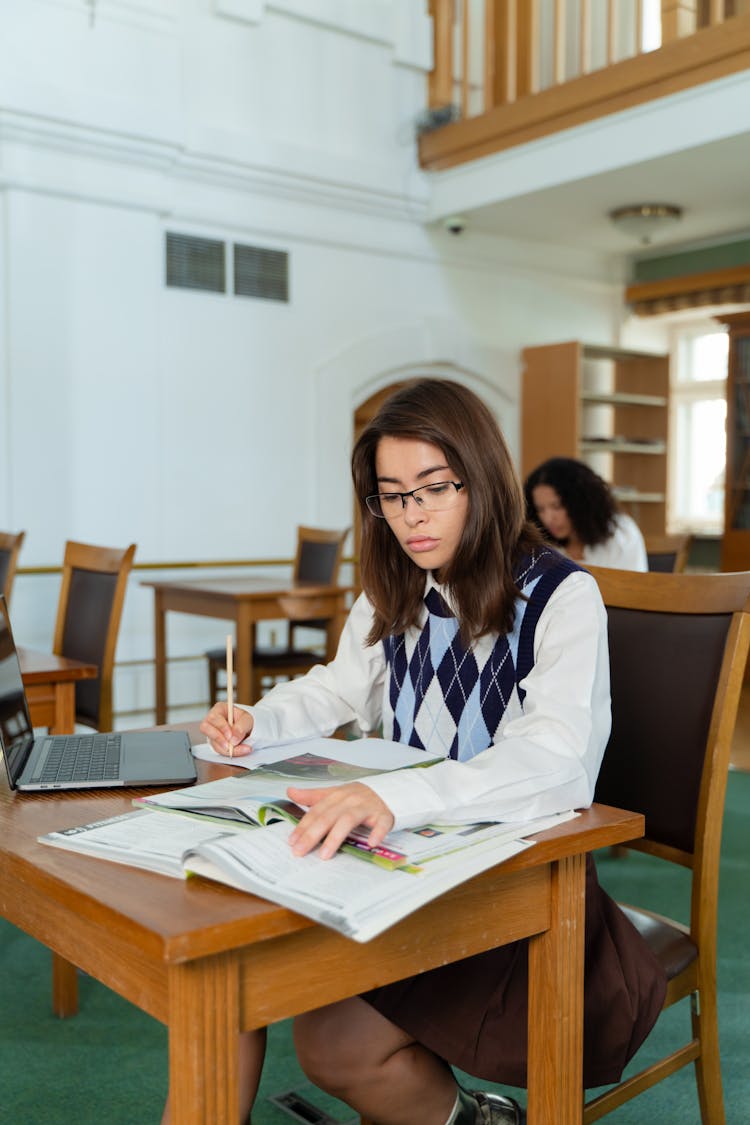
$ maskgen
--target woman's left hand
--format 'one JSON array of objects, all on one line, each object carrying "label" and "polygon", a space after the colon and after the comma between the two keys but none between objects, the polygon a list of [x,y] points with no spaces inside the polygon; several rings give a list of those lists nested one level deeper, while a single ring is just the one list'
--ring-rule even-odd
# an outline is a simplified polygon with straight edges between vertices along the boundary
[{"label": "woman's left hand", "polygon": [[305,789],[291,786],[287,791],[290,800],[309,809],[291,834],[290,840],[295,855],[305,855],[323,841],[320,848],[320,857],[326,859],[331,858],[354,828],[362,823],[371,829],[367,842],[371,847],[380,844],[394,823],[394,817],[387,805],[372,789],[360,782],[353,782],[344,785],[321,789]]}]

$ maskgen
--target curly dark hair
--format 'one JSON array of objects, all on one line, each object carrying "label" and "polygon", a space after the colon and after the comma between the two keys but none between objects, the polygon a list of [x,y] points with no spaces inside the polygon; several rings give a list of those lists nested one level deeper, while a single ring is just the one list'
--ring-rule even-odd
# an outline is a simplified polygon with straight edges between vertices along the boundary
[{"label": "curly dark hair", "polygon": [[456,555],[444,568],[439,579],[449,588],[458,612],[462,638],[467,642],[486,632],[509,632],[513,626],[518,589],[513,576],[519,558],[545,542],[527,519],[522,486],[497,421],[483,401],[466,387],[446,379],[423,378],[410,382],[387,399],[357,441],[352,454],[352,477],[362,517],[360,560],[362,586],[374,609],[374,622],[367,642],[371,644],[418,623],[424,594],[425,574],[403,551],[386,520],[374,517],[365,504],[365,496],[378,491],[375,461],[379,441],[386,436],[413,438],[439,447],[451,469],[466,488],[469,511]]},{"label": "curly dark hair", "polygon": [[608,540],[615,530],[615,518],[619,510],[609,484],[586,464],[573,458],[553,457],[542,463],[527,478],[524,485],[528,517],[537,526],[548,541],[560,544],[548,532],[537,517],[533,499],[533,491],[537,486],[546,485],[554,489],[567,513],[579,540],[586,546],[594,546]]}]

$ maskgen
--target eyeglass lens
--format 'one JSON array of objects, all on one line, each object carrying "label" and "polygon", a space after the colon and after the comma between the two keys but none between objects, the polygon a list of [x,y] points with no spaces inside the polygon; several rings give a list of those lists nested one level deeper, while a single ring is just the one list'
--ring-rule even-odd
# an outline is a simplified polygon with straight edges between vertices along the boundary
[{"label": "eyeglass lens", "polygon": [[379,493],[366,498],[366,503],[369,509],[374,515],[392,519],[402,514],[410,498],[421,508],[428,511],[440,511],[452,507],[462,486],[460,482],[447,481],[429,484],[408,492]]}]

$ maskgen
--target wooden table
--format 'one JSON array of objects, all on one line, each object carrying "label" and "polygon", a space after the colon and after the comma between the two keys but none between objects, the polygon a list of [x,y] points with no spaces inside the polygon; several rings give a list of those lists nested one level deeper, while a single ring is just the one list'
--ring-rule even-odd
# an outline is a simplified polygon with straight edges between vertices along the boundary
[{"label": "wooden table", "polygon": [[18,646],[19,663],[33,727],[48,727],[53,734],[72,733],[75,728],[75,683],[83,679],[95,678],[99,672],[97,666],[79,661]]},{"label": "wooden table", "polygon": [[[221,1125],[238,1119],[236,1034],[409,975],[529,935],[529,1070],[528,1125],[580,1125],[582,1112],[583,964],[585,852],[643,835],[642,816],[596,804],[577,818],[541,835],[536,845],[435,900],[367,944],[358,944],[282,907],[197,877],[184,882],[39,845],[36,835],[126,811],[135,792],[11,794],[6,784],[0,785],[0,900],[3,916],[168,1026],[172,1121],[178,1125]],[[201,780],[224,776],[230,768],[198,763]]]},{"label": "wooden table", "polygon": [[226,619],[235,622],[236,640],[235,670],[237,679],[236,700],[242,703],[251,702],[252,658],[255,625],[260,621],[300,617],[326,619],[330,622],[327,632],[326,660],[332,659],[348,612],[348,597],[352,587],[298,582],[266,576],[255,576],[250,578],[180,581],[149,581],[142,584],[153,588],[155,597],[155,666],[156,724],[167,722],[166,663],[166,615],[168,611]]}]

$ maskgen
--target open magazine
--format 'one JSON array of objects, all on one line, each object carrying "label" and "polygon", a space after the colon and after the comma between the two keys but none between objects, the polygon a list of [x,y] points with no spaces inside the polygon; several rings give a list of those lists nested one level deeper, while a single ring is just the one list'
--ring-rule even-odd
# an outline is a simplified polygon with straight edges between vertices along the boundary
[{"label": "open magazine", "polygon": [[145,808],[101,821],[40,836],[41,843],[183,878],[193,873],[250,892],[311,918],[360,942],[370,940],[421,906],[459,884],[530,846],[529,832],[540,832],[575,816],[573,811],[513,826],[514,838],[491,838],[433,858],[419,866],[405,866],[389,869],[373,863],[363,864],[356,855],[339,852],[331,860],[322,860],[316,850],[303,857],[294,855],[287,841],[293,826],[284,818],[255,831],[228,823],[222,827],[194,817],[179,817]]},{"label": "open magazine", "polygon": [[[266,826],[280,819],[296,823],[306,811],[285,796],[288,785],[325,787],[353,780],[365,780],[382,772],[360,766],[354,766],[306,750],[275,763],[262,765],[253,771],[187,788],[135,798],[134,805],[223,823],[228,822],[248,826]],[[516,825],[497,822],[479,822],[466,824],[432,824],[390,832],[381,845],[370,846],[367,842],[371,830],[363,826],[354,829],[342,846],[342,850],[390,868],[412,865],[489,838],[511,839],[517,836]],[[422,754],[419,765],[431,761]]]}]

